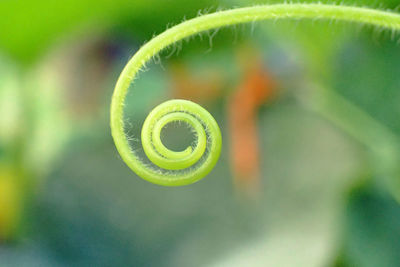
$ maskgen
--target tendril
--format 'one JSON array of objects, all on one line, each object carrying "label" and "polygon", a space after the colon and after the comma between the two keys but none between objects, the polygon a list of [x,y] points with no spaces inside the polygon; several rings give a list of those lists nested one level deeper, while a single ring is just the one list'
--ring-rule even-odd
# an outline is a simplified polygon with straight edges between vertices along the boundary
[{"label": "tendril", "polygon": [[[216,122],[209,112],[197,104],[190,101],[177,99],[170,100],[161,104],[151,111],[144,123],[141,135],[144,152],[152,163],[165,170],[185,170],[193,166],[202,159],[201,166],[192,170],[189,172],[185,172],[178,177],[177,173],[169,173],[171,177],[168,183],[181,184],[183,178],[185,179],[183,184],[191,183],[205,176],[214,166],[218,160],[221,148],[221,134],[218,126]],[[177,152],[169,149],[165,147],[161,140],[161,131],[167,124],[173,122],[182,122],[188,125],[197,138],[194,147],[188,146],[185,150]]]},{"label": "tendril", "polygon": [[[153,183],[168,186],[176,186],[189,184],[197,181],[209,173],[216,163],[219,157],[222,143],[220,131],[217,124],[211,115],[197,104],[184,100],[170,100],[156,107],[145,120],[142,131],[142,143],[144,151],[152,164],[148,164],[139,158],[138,153],[131,148],[124,130],[123,107],[128,88],[141,68],[152,58],[158,55],[160,51],[188,37],[206,31],[237,24],[271,19],[275,20],[286,18],[326,20],[339,20],[367,24],[391,30],[395,32],[400,30],[400,15],[393,12],[377,10],[363,7],[355,7],[340,5],[318,4],[289,4],[265,5],[221,11],[211,14],[205,15],[186,21],[167,30],[154,38],[142,47],[129,61],[122,72],[117,82],[112,99],[111,108],[111,131],[116,146],[122,158],[126,163],[137,175]],[[192,129],[196,137],[195,145],[191,146],[180,152],[172,151],[165,147],[160,138],[161,130],[165,125],[175,121],[184,122]]]}]

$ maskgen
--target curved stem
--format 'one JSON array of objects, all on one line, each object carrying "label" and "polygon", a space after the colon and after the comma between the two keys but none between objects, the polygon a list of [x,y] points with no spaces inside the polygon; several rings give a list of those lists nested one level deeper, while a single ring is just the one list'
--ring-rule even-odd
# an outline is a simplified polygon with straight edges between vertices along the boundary
[{"label": "curved stem", "polygon": [[314,85],[320,88],[314,88],[308,97],[301,96],[300,99],[307,107],[332,123],[359,142],[364,145],[370,150],[375,170],[382,176],[384,182],[389,190],[396,199],[400,202],[400,182],[398,178],[400,174],[399,162],[400,160],[400,138],[388,128],[377,121],[364,111],[334,91],[327,88],[320,87],[316,84]]},{"label": "curved stem", "polygon": [[[164,185],[183,185],[197,181],[210,171],[218,158],[220,152],[216,149],[218,156],[212,160],[212,164],[199,173],[193,175],[193,170],[179,173],[172,173],[163,171],[144,164],[130,147],[127,137],[124,131],[123,112],[124,103],[128,88],[140,69],[154,56],[167,47],[183,39],[201,32],[225,26],[256,21],[285,19],[289,18],[323,20],[332,19],[367,24],[395,31],[400,30],[400,15],[392,12],[381,11],[368,8],[320,4],[277,4],[275,5],[266,5],[234,9],[201,16],[184,22],[171,28],[153,39],[143,46],[132,58],[127,64],[118,79],[112,99],[111,108],[111,130],[117,148],[121,156],[130,168],[143,178],[151,182]],[[211,144],[221,147],[220,135],[215,138],[211,137]],[[202,165],[194,169],[203,169]]]}]

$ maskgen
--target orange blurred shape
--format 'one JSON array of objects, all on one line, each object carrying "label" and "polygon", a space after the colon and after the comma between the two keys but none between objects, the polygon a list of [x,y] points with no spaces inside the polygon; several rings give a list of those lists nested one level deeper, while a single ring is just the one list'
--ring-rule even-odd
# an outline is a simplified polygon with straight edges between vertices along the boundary
[{"label": "orange blurred shape", "polygon": [[246,59],[240,64],[243,69],[243,78],[236,90],[233,94],[229,101],[228,106],[230,142],[230,155],[232,170],[234,174],[236,185],[242,190],[252,193],[256,193],[259,187],[260,173],[260,162],[259,139],[257,123],[257,114],[259,107],[272,98],[276,91],[276,84],[265,69],[262,64],[260,57],[251,53],[245,53]]}]

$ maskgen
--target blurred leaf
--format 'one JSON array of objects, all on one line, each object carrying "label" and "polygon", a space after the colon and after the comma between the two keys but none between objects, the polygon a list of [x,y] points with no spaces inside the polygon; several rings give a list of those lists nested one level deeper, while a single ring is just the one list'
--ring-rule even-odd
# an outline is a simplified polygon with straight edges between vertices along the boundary
[{"label": "blurred leaf", "polygon": [[400,80],[400,50],[394,41],[386,40],[381,38],[374,44],[371,42],[373,37],[367,36],[360,40],[353,40],[345,45],[337,59],[334,75],[334,88],[344,96],[360,107],[377,120],[384,124],[394,132],[400,135],[400,104],[400,92],[399,88]]},{"label": "blurred leaf", "polygon": [[23,119],[23,106],[22,93],[20,89],[21,85],[20,74],[16,65],[11,61],[4,58],[0,57],[0,127],[0,158],[1,156],[1,150],[6,148],[6,146],[11,147],[15,144],[16,140],[21,134]]},{"label": "blurred leaf", "polygon": [[372,188],[359,188],[351,194],[349,206],[347,210],[347,227],[346,232],[344,257],[349,266],[355,266],[372,267],[379,266],[392,267],[400,266],[400,257],[399,253],[400,249],[400,209],[398,203]]},{"label": "blurred leaf", "polygon": [[168,23],[176,23],[182,20],[184,16],[191,17],[196,15],[198,9],[208,7],[212,4],[213,0],[201,0],[188,3],[184,0],[169,0],[165,1],[151,0],[117,0],[113,1],[105,0],[66,0],[62,1],[42,0],[26,0],[22,1],[4,0],[0,2],[0,48],[19,60],[31,61],[41,54],[54,42],[69,33],[103,32],[117,25],[125,24],[135,32],[140,39],[149,39],[153,33],[163,30]]},{"label": "blurred leaf", "polygon": [[0,242],[9,239],[15,232],[18,227],[19,223],[19,219],[21,210],[21,189],[20,182],[15,172],[5,165],[0,163]]}]

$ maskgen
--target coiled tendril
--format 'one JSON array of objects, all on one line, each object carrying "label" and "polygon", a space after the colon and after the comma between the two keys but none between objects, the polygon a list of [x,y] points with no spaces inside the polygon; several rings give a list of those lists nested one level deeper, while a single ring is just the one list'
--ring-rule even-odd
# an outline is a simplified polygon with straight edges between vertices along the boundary
[{"label": "coiled tendril", "polygon": [[[214,166],[218,160],[221,148],[221,135],[220,130],[216,122],[209,112],[197,104],[190,101],[177,99],[170,100],[159,105],[150,112],[143,125],[141,134],[143,149],[149,160],[157,166],[165,170],[184,170],[193,166],[202,159],[201,166],[182,173],[175,173],[169,172],[169,177],[168,184],[178,185],[191,183],[205,176]],[[172,151],[165,147],[160,138],[163,127],[174,121],[186,123],[196,135],[195,147],[189,146],[184,150],[178,152]],[[165,185],[164,181],[166,177],[165,175],[161,184]]]},{"label": "coiled tendril", "polygon": [[[111,108],[111,130],[117,148],[122,158],[131,169],[142,178],[157,184],[171,186],[190,184],[202,178],[213,168],[219,157],[221,145],[221,137],[219,129],[215,121],[209,113],[199,106],[189,101],[181,100],[172,100],[162,104],[154,109],[146,120],[142,132],[142,139],[144,151],[149,158],[158,168],[144,163],[130,147],[127,137],[124,132],[123,113],[123,106],[128,88],[140,69],[153,57],[165,48],[183,39],[201,32],[221,27],[242,23],[271,19],[293,18],[300,19],[328,19],[349,21],[372,25],[382,28],[390,29],[394,32],[400,30],[400,15],[392,12],[376,10],[368,8],[339,5],[313,4],[287,4],[266,5],[234,9],[201,16],[184,22],[171,28],[154,38],[142,47],[138,51],[126,65],[117,82],[112,99]],[[184,121],[196,132],[197,140],[194,150],[191,146],[181,152],[175,152],[168,149],[163,145],[160,139],[160,133],[163,126],[172,121]],[[206,155],[202,158],[204,151]]]}]

